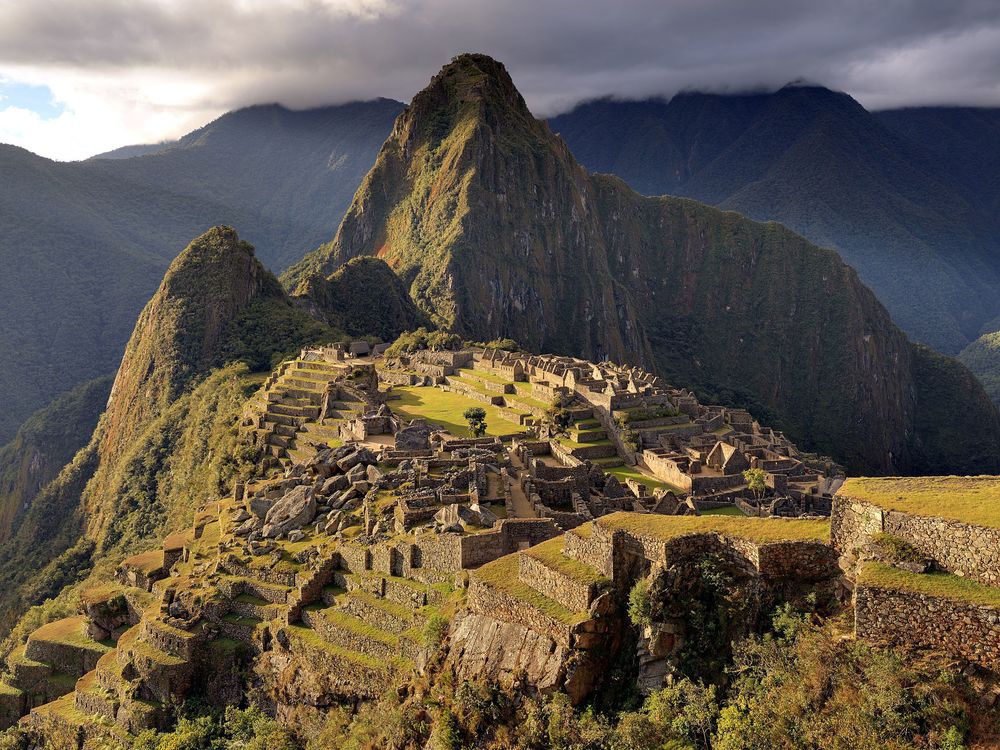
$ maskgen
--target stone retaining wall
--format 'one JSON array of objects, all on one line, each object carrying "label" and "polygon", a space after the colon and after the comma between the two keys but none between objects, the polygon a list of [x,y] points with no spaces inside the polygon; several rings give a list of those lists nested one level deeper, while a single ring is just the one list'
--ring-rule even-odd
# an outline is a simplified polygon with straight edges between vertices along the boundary
[{"label": "stone retaining wall", "polygon": [[461,537],[461,568],[475,568],[510,553],[518,551],[522,545],[531,546],[555,537],[561,533],[559,529],[551,519],[503,519],[494,530]]},{"label": "stone retaining wall", "polygon": [[545,565],[544,563],[529,555],[522,553],[518,557],[518,576],[521,581],[545,596],[558,602],[571,611],[580,611],[587,610],[602,588],[596,583],[582,582]]},{"label": "stone retaining wall", "polygon": [[843,555],[867,544],[875,533],[884,532],[903,539],[934,560],[938,567],[951,573],[963,575],[984,584],[996,586],[1000,585],[1000,529],[979,526],[942,518],[908,514],[903,512],[883,509],[873,504],[844,496],[835,496],[831,524],[831,537],[834,547]]},{"label": "stone retaining wall", "polygon": [[470,612],[481,614],[500,621],[520,625],[548,638],[560,646],[569,647],[571,639],[571,630],[570,626],[545,614],[537,608],[508,595],[502,591],[486,584],[472,576],[470,582],[467,598],[467,607]]},{"label": "stone retaining wall", "polygon": [[1000,609],[909,592],[892,590],[860,584],[855,591],[855,630],[858,637],[878,643],[933,648],[967,660],[995,672],[1000,671]]}]

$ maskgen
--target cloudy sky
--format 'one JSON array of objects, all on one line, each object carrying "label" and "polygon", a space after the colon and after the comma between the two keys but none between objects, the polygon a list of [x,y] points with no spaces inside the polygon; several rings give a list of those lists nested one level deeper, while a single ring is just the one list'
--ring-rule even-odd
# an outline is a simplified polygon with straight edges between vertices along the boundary
[{"label": "cloudy sky", "polygon": [[13,143],[54,159],[78,159],[122,145],[174,138],[237,106],[272,101],[299,108],[381,95],[407,101],[443,63],[461,51],[482,51],[503,60],[536,115],[555,114],[580,100],[605,95],[632,97],[672,94],[683,88],[731,90],[776,86],[800,78],[849,92],[869,108],[924,104],[1000,105],[1000,0],[533,0],[0,0],[0,142]]}]

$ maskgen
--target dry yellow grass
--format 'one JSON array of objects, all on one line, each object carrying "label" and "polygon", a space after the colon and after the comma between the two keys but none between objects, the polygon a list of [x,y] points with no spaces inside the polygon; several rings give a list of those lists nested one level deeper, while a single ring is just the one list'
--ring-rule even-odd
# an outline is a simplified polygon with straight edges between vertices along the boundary
[{"label": "dry yellow grass", "polygon": [[713,532],[759,542],[798,541],[829,541],[830,521],[822,520],[737,517],[725,516],[672,516],[619,512],[597,519],[594,523],[603,528],[627,530],[637,535],[651,537],[665,541],[685,534]]},{"label": "dry yellow grass", "polygon": [[869,502],[885,509],[896,510],[918,515],[941,517],[972,524],[1000,528],[1000,477],[992,476],[960,477],[954,476],[937,476],[933,477],[885,477],[879,478],[861,477],[848,479],[838,491],[839,495]]}]

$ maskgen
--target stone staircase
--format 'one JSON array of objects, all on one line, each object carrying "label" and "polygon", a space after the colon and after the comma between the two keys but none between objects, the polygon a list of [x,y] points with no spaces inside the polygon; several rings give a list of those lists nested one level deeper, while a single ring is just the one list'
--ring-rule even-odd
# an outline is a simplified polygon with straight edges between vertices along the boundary
[{"label": "stone staircase", "polygon": [[265,446],[268,453],[283,462],[303,462],[311,456],[310,444],[339,445],[337,423],[363,411],[364,403],[345,392],[338,393],[344,399],[331,402],[326,418],[319,420],[329,385],[343,375],[347,368],[340,363],[298,358],[282,365],[268,380],[258,397],[258,406],[263,412],[262,421],[255,431],[257,443]]}]

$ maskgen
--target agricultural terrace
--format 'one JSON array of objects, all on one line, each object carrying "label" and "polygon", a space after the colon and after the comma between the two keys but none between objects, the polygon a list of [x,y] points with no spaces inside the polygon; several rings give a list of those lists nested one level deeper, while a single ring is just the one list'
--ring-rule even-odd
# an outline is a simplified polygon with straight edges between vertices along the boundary
[{"label": "agricultural terrace", "polygon": [[1000,528],[1000,478],[988,476],[969,477],[937,476],[933,477],[919,477],[849,478],[838,491],[838,495],[864,501],[885,509],[899,511],[915,515],[935,516],[976,525]]}]

